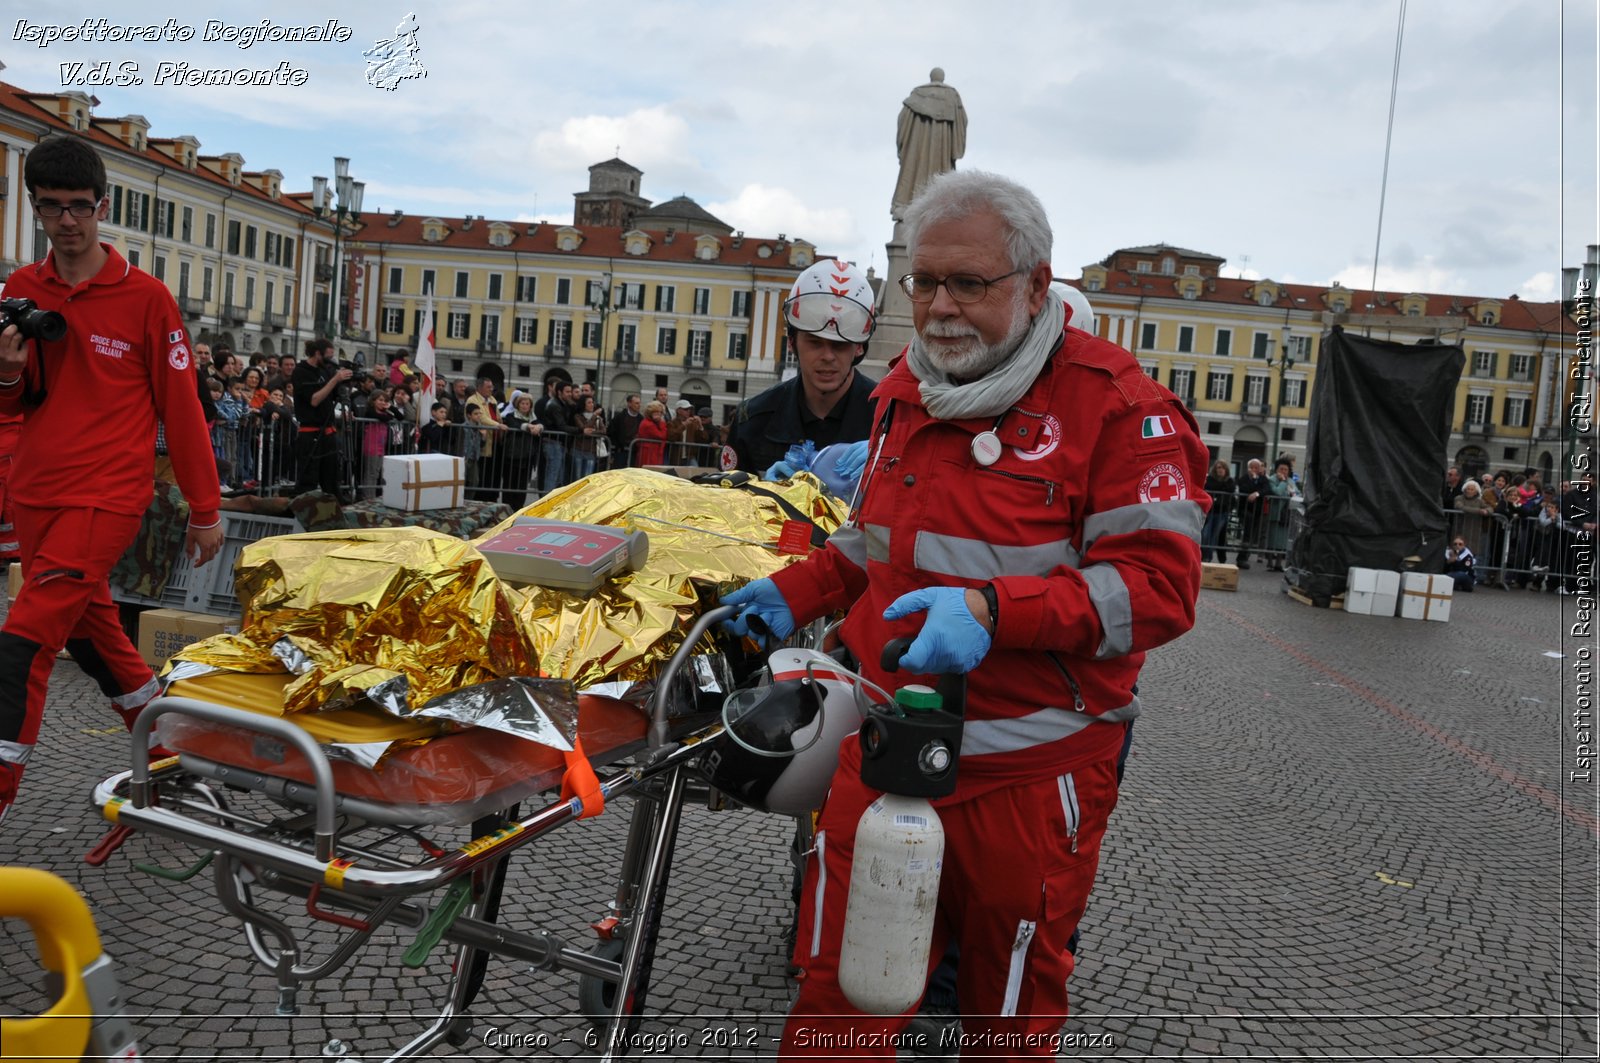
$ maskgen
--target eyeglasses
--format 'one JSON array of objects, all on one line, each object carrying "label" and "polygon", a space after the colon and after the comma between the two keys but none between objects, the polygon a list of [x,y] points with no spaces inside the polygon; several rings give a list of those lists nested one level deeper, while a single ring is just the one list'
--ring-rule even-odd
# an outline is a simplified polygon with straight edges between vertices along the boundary
[{"label": "eyeglasses", "polygon": [[48,200],[43,202],[35,201],[33,205],[36,212],[39,216],[47,218],[59,218],[65,211],[77,218],[88,218],[96,212],[99,206],[99,202],[79,200],[67,204],[63,204]]},{"label": "eyeglasses", "polygon": [[954,274],[941,278],[921,273],[908,273],[900,279],[901,286],[911,300],[917,303],[929,303],[935,298],[939,287],[943,286],[955,302],[963,304],[975,303],[983,299],[994,284],[1026,271],[1016,269],[1002,275],[987,279],[971,274]]}]

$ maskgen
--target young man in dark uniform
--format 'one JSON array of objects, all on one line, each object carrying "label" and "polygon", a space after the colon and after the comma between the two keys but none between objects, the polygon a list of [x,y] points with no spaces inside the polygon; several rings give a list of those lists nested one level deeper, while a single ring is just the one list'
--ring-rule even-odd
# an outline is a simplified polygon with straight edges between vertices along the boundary
[{"label": "young man in dark uniform", "polygon": [[295,449],[297,472],[296,494],[319,489],[336,496],[340,494],[341,481],[335,408],[337,388],[354,375],[348,368],[329,369],[333,345],[328,339],[307,340],[305,360],[293,366],[291,379],[294,396],[295,415],[299,426]]}]

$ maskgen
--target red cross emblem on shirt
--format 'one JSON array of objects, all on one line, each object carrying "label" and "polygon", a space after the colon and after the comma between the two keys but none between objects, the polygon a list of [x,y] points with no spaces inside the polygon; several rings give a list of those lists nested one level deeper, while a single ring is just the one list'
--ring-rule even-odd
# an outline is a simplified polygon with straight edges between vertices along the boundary
[{"label": "red cross emblem on shirt", "polygon": [[1150,468],[1141,479],[1138,490],[1141,503],[1182,501],[1188,498],[1187,483],[1181,469],[1170,463],[1162,463]]}]

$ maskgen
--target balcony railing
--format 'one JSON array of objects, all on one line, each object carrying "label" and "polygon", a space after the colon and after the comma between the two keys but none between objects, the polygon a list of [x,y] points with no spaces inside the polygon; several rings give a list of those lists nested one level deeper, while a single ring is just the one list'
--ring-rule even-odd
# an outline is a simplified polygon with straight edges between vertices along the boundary
[{"label": "balcony railing", "polygon": [[546,344],[544,350],[545,356],[549,359],[555,361],[565,361],[570,359],[570,347],[565,345]]},{"label": "balcony railing", "polygon": [[1269,408],[1266,404],[1245,403],[1241,407],[1240,413],[1243,420],[1260,422],[1266,420],[1270,413]]},{"label": "balcony railing", "polygon": [[480,338],[476,344],[476,349],[479,354],[497,354],[501,353],[502,345],[498,339],[494,339]]},{"label": "balcony railing", "polygon": [[333,266],[328,263],[321,263],[316,265],[314,274],[317,282],[327,283],[332,281],[334,274]]},{"label": "balcony railing", "polygon": [[1492,435],[1494,430],[1494,422],[1482,422],[1466,421],[1461,428],[1462,435],[1468,437],[1487,437]]},{"label": "balcony railing", "polygon": [[221,307],[220,316],[223,320],[237,324],[243,324],[247,317],[247,308],[229,303],[224,303]]},{"label": "balcony railing", "polygon": [[184,295],[179,295],[177,301],[180,311],[184,316],[193,318],[201,316],[204,311],[204,300]]},{"label": "balcony railing", "polygon": [[636,349],[626,348],[620,348],[613,351],[613,359],[616,364],[637,364],[639,360],[639,353]]},{"label": "balcony railing", "polygon": [[691,352],[684,355],[684,364],[686,368],[709,368],[709,353],[697,353]]},{"label": "balcony railing", "polygon": [[287,326],[287,315],[268,311],[263,313],[262,318],[263,326],[277,331],[281,331]]}]

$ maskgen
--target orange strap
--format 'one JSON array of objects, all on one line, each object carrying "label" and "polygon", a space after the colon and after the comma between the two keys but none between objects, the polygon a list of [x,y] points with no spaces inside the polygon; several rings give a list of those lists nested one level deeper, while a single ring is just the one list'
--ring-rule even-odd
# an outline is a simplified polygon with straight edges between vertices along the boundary
[{"label": "orange strap", "polygon": [[566,768],[561,787],[562,800],[569,800],[576,796],[581,801],[582,810],[577,818],[582,819],[602,814],[605,802],[599,781],[583,750],[581,740],[575,737],[572,751],[564,753]]}]

